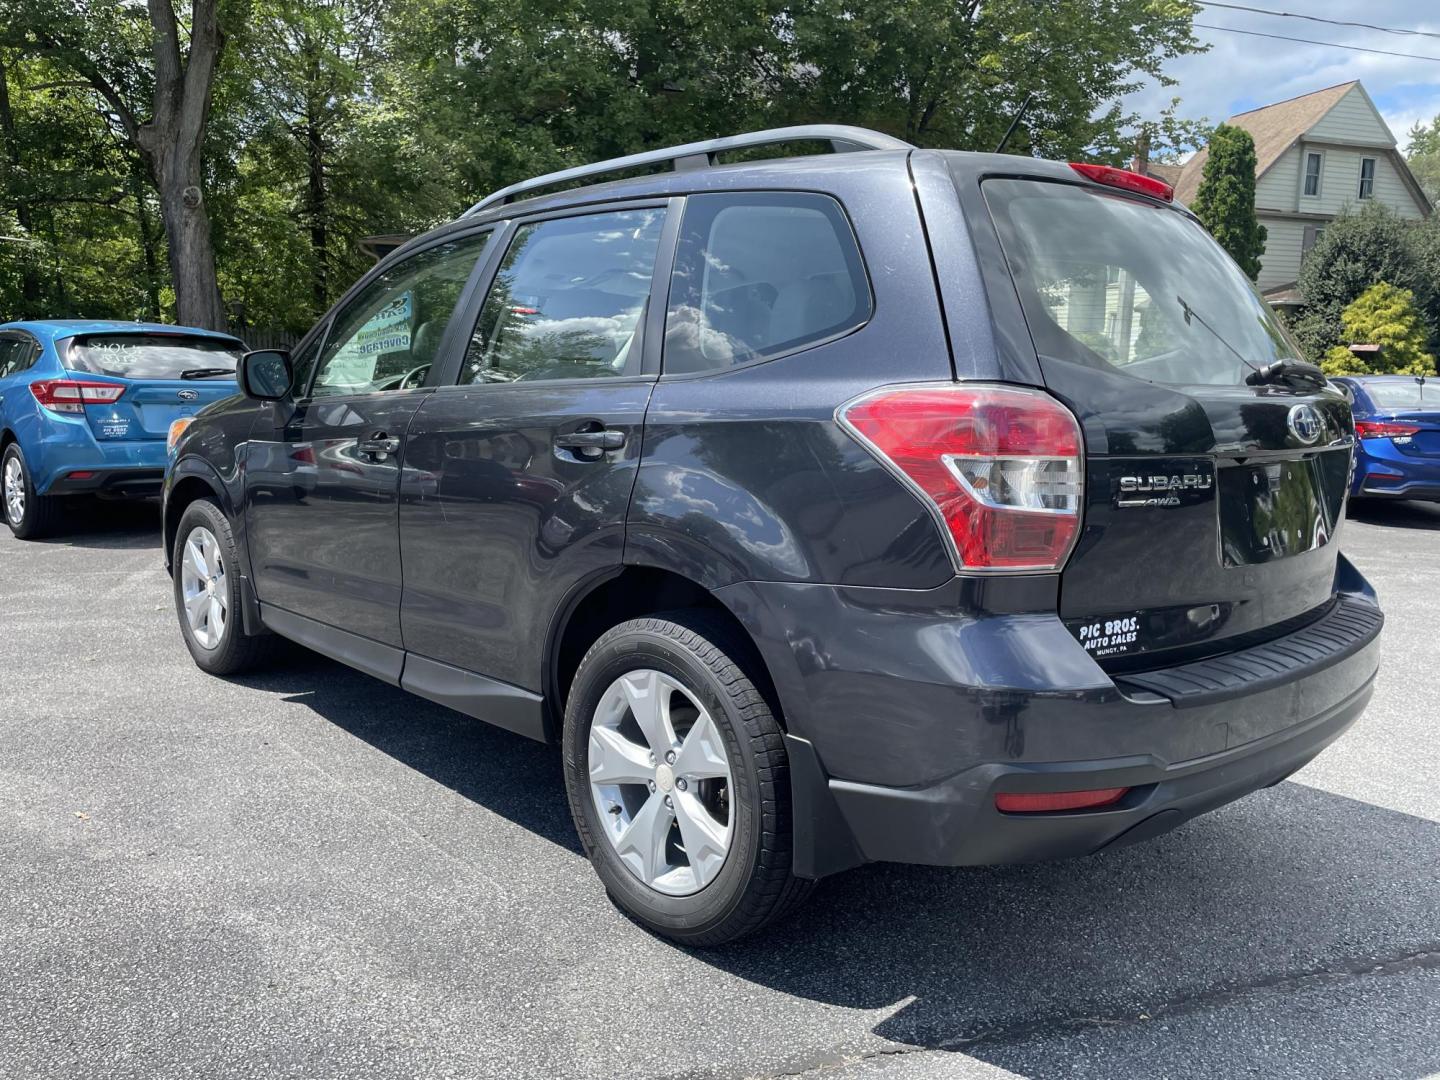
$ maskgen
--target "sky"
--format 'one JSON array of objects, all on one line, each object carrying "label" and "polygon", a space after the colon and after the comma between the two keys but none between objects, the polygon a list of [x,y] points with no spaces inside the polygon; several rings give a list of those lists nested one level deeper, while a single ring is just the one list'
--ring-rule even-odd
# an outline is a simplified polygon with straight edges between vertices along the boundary
[{"label": "sky", "polygon": [[1246,6],[1401,29],[1428,31],[1433,37],[1405,35],[1206,6],[1196,17],[1195,22],[1437,58],[1433,60],[1406,59],[1253,37],[1196,27],[1196,37],[1212,46],[1208,52],[1170,61],[1165,70],[1178,84],[1168,88],[1151,83],[1127,97],[1126,105],[1147,117],[1158,115],[1175,95],[1181,97],[1179,116],[1216,123],[1236,113],[1359,78],[1404,150],[1409,128],[1418,120],[1427,123],[1440,113],[1440,0],[1255,0],[1232,0]]}]

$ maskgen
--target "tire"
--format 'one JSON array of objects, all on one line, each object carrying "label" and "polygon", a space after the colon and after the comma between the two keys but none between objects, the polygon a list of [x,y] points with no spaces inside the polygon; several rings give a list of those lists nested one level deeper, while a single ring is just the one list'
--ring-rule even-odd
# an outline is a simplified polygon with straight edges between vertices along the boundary
[{"label": "tire", "polygon": [[[792,875],[792,832],[788,764],[780,723],[739,661],[747,651],[728,623],[698,608],[627,621],[606,632],[585,655],[572,682],[563,726],[564,771],[572,815],[586,854],[618,908],[651,931],[685,945],[700,947],[722,945],[754,932],[790,912],[809,895],[814,883]],[[668,700],[666,730],[675,734],[676,767],[661,774],[653,738],[646,738],[638,724],[635,700]],[[656,880],[645,880],[652,869],[670,867],[670,857],[647,858],[631,845],[622,857],[628,828],[654,820],[650,835],[670,837],[647,849],[670,853],[678,865]],[[611,761],[642,776],[653,767],[655,783],[622,781],[611,787],[592,787],[592,753],[603,777]],[[705,844],[720,831],[723,816],[728,843],[722,861]],[[719,771],[718,747],[722,747],[727,777],[702,779]],[[617,737],[627,741],[622,753],[607,755]],[[710,831],[696,833],[701,814],[707,812]],[[657,797],[672,810],[650,813]],[[689,846],[701,854],[695,861],[684,851]],[[703,730],[707,714],[713,728]],[[658,815],[669,812],[672,825]]]},{"label": "tire", "polygon": [[[178,525],[172,559],[173,592],[182,636],[195,664],[208,673],[225,677],[259,668],[272,658],[276,640],[272,635],[248,636],[243,632],[240,562],[230,523],[216,503],[203,498],[187,506]],[[187,590],[200,613],[199,622],[192,621],[187,604]],[[187,555],[187,546],[194,540],[201,559],[197,562]],[[197,570],[210,571],[199,575]]]},{"label": "tire", "polygon": [[[58,497],[36,495],[26,459],[18,443],[11,442],[0,456],[0,513],[13,534],[20,539],[38,539],[52,534],[59,528],[63,515],[63,503]],[[19,510],[18,515],[16,501],[11,499],[12,485],[18,482]]]}]

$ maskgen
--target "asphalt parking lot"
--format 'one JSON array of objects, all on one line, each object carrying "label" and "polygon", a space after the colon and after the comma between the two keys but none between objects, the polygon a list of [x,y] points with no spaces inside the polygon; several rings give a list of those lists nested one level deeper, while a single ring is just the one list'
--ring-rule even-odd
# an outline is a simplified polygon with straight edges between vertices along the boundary
[{"label": "asphalt parking lot", "polygon": [[557,752],[454,714],[302,651],[273,673],[225,682],[201,674],[182,648],[160,559],[154,505],[97,509],[81,531],[39,544],[0,538],[0,1076],[7,1077],[945,1077],[1423,1077],[1440,1071],[1440,652],[1440,506],[1399,504],[1353,511],[1342,545],[1378,588],[1389,615],[1382,680],[1369,712],[1343,741],[1296,777],[1141,847],[1054,865],[953,871],[874,865],[827,882],[796,919],[728,951],[690,954],[644,934],[613,910],[579,852],[567,817]]}]

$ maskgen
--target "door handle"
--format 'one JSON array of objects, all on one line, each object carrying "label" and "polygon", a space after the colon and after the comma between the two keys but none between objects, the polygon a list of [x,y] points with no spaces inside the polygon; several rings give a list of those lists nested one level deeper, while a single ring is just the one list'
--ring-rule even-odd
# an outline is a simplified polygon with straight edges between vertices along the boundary
[{"label": "door handle", "polygon": [[359,440],[356,445],[358,453],[368,456],[372,456],[381,461],[399,450],[401,441],[399,437],[391,437],[380,433],[370,438]]},{"label": "door handle", "polygon": [[581,431],[556,435],[553,441],[556,447],[580,451],[609,451],[622,449],[626,441],[626,432],[613,429],[603,429],[592,431]]}]

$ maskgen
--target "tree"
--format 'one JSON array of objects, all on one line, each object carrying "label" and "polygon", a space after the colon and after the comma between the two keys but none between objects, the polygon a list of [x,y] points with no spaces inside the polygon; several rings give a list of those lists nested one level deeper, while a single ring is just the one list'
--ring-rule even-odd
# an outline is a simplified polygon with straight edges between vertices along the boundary
[{"label": "tree", "polygon": [[1345,337],[1352,343],[1381,345],[1381,349],[1374,361],[1368,363],[1356,356],[1343,344],[1337,344],[1328,352],[1322,364],[1322,370],[1328,375],[1435,375],[1436,369],[1435,358],[1426,351],[1427,332],[1412,292],[1380,281],[1366,290],[1344,310],[1342,320]]},{"label": "tree", "polygon": [[1223,123],[1216,127],[1210,139],[1201,181],[1191,209],[1221,245],[1253,281],[1258,275],[1267,234],[1255,215],[1256,155],[1253,137],[1244,129]]},{"label": "tree", "polygon": [[178,319],[184,323],[223,330],[226,321],[218,289],[210,220],[204,197],[204,144],[216,73],[226,39],[220,23],[219,0],[192,0],[188,19],[182,25],[170,0],[147,0],[147,17],[141,21],[137,7],[108,0],[0,0],[0,44],[8,44],[27,54],[46,57],[70,70],[99,96],[108,120],[141,160],[159,195]]},{"label": "tree", "polygon": [[1359,211],[1347,210],[1329,223],[1303,261],[1297,285],[1308,306],[1292,328],[1307,356],[1318,363],[1344,338],[1342,315],[1346,307],[1371,286],[1383,281],[1412,292],[1420,309],[1428,312],[1436,302],[1436,285],[1417,255],[1413,226],[1372,200]]},{"label": "tree", "polygon": [[[1163,65],[1171,58],[1204,49],[1192,35],[1191,22],[1196,5],[1178,0],[1052,0],[1040,6],[1031,0],[912,0],[902,3],[855,4],[852,0],[799,0],[782,6],[778,27],[792,27],[786,90],[776,103],[793,120],[838,119],[878,127],[920,145],[993,151],[1027,94],[1035,94],[1030,108],[1012,140],[1009,151],[1064,159],[1093,155],[1119,157],[1132,140],[1124,132],[1139,119],[1114,103],[1146,77],[1168,86]],[[785,34],[779,34],[778,55],[785,56]]]},{"label": "tree", "polygon": [[1436,116],[1428,125],[1417,122],[1409,131],[1406,152],[1407,162],[1431,203],[1440,203],[1440,116]]}]

